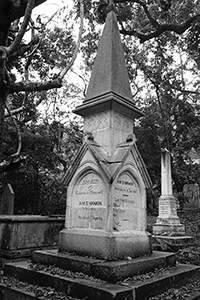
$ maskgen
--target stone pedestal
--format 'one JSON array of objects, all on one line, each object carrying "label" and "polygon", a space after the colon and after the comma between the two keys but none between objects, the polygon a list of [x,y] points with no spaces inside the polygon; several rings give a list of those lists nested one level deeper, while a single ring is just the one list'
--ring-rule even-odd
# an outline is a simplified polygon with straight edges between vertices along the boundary
[{"label": "stone pedestal", "polygon": [[174,196],[172,195],[170,196],[161,196],[159,199],[159,216],[157,217],[155,225],[153,227],[153,233],[154,235],[173,236],[180,236],[185,235],[185,227],[180,222],[180,220],[177,214],[176,204],[176,200]]},{"label": "stone pedestal", "polygon": [[195,244],[195,238],[190,236],[170,236],[158,235],[154,237],[153,238],[153,248],[158,251],[167,251],[176,252],[181,249],[186,248]]},{"label": "stone pedestal", "polygon": [[66,178],[66,184],[68,183],[66,218],[65,229],[60,233],[59,248],[60,252],[72,252],[81,255],[90,256],[102,259],[111,260],[123,259],[129,257],[136,257],[151,254],[151,236],[146,230],[147,223],[146,214],[146,197],[145,186],[135,160],[131,152],[134,148],[134,142],[126,142],[119,146],[112,157],[107,156],[103,148],[93,140],[88,140],[84,146],[86,152],[76,158],[80,163],[72,178],[70,178],[70,172]]}]

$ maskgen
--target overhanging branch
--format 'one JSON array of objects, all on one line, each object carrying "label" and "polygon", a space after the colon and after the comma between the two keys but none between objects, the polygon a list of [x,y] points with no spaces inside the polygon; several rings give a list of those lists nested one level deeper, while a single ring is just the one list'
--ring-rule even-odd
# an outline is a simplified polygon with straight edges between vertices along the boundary
[{"label": "overhanging branch", "polygon": [[200,17],[200,14],[197,15],[192,17],[185,22],[180,25],[176,24],[167,24],[159,25],[158,29],[150,33],[146,34],[136,31],[135,29],[131,30],[127,30],[124,28],[121,29],[120,32],[125,35],[134,36],[138,37],[139,38],[141,43],[143,43],[146,41],[159,36],[163,33],[169,31],[175,32],[175,33],[179,34],[179,35],[183,33],[190,27],[192,23]]},{"label": "overhanging branch", "polygon": [[[21,0],[19,1],[13,1],[13,3],[11,13],[11,22],[15,21],[15,20],[20,18],[23,17],[25,12],[28,0]],[[35,0],[35,2],[34,7],[35,7],[47,1],[48,0]],[[0,9],[1,11],[1,7]],[[3,7],[2,8],[3,10]]]},{"label": "overhanging branch", "polygon": [[58,88],[62,87],[62,80],[59,78],[57,78],[50,81],[42,82],[32,82],[28,81],[24,82],[24,81],[13,83],[10,85],[9,89],[9,93],[25,91],[23,92],[27,92],[42,91],[49,90],[54,88]]},{"label": "overhanging branch", "polygon": [[74,53],[70,62],[64,69],[60,74],[60,78],[63,79],[66,74],[72,66],[74,63],[77,57],[79,49],[80,49],[81,40],[83,31],[84,21],[84,7],[83,0],[80,0],[80,10],[81,14],[80,19],[80,26],[79,30],[78,39],[75,50],[74,49]]},{"label": "overhanging branch", "polygon": [[34,9],[35,4],[35,0],[28,0],[27,6],[26,9],[24,18],[20,29],[14,41],[7,49],[7,51],[8,55],[12,54],[19,46],[26,31],[26,29],[30,20],[32,11],[33,7]]}]

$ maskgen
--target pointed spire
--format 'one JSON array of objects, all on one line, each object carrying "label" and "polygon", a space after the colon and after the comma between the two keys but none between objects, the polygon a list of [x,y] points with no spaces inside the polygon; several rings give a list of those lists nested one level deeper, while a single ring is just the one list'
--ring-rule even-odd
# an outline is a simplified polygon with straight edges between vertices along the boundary
[{"label": "pointed spire", "polygon": [[124,51],[121,41],[117,21],[115,4],[113,0],[109,0],[109,5],[107,9],[107,17],[102,36],[99,43],[98,51],[93,68],[92,74],[90,80],[85,99],[81,105],[76,108],[73,112],[85,117],[93,115],[103,111],[112,109],[132,119],[134,119],[142,116],[144,114],[137,108],[136,108],[133,101],[129,82],[127,69],[125,64]]},{"label": "pointed spire", "polygon": [[111,11],[112,10],[116,11],[116,8],[113,0],[109,0],[108,9],[107,7],[107,12]]},{"label": "pointed spire", "polygon": [[127,69],[125,63],[123,45],[122,47],[115,11],[115,6],[113,0],[109,0],[108,12],[105,25],[101,39],[99,44],[98,51],[92,73],[90,81],[86,95],[85,102],[101,95],[109,93],[113,93],[119,96],[128,100],[132,101],[131,91],[128,76]]}]

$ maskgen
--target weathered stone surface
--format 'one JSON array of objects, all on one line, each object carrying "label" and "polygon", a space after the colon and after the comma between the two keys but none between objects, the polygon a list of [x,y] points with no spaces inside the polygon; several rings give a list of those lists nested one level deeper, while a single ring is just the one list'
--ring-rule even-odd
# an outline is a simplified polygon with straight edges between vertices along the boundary
[{"label": "weathered stone surface", "polygon": [[171,154],[167,149],[163,149],[161,153],[161,195],[159,199],[159,214],[153,227],[153,233],[156,237],[157,235],[164,236],[185,236],[185,226],[180,223],[180,220],[177,214],[177,205],[175,197],[174,198],[172,189],[171,168]]},{"label": "weathered stone surface", "polygon": [[120,36],[115,13],[112,9],[108,14],[106,22],[85,100],[74,112],[85,117],[84,126],[84,131],[87,137],[71,167],[64,179],[67,186],[67,203],[65,229],[60,233],[59,248],[61,252],[67,252],[109,260],[117,260],[128,256],[133,257],[148,255],[152,254],[151,236],[146,230],[147,225],[146,216],[146,189],[151,183],[149,176],[143,161],[137,149],[133,132],[133,120],[143,114],[136,108],[132,99]]},{"label": "weathered stone surface", "polygon": [[129,82],[127,69],[125,65],[124,52],[120,37],[119,31],[118,27],[116,14],[112,10],[107,16],[106,23],[98,47],[98,51],[87,91],[84,103],[91,99],[109,92],[119,95],[123,98],[132,101],[132,96]]},{"label": "weathered stone surface", "polygon": [[143,176],[146,172],[142,168],[142,164],[136,151],[134,142],[125,142],[117,148],[112,157],[107,156],[101,146],[94,141],[88,141],[87,145],[83,147],[82,155],[79,155],[66,179],[68,184],[65,229],[60,233],[59,248],[61,252],[74,252],[79,255],[88,255],[102,259],[115,260],[120,258],[142,256],[151,254],[151,236],[146,230],[147,225],[146,208],[146,197],[145,184],[143,180]]},{"label": "weathered stone surface", "polygon": [[0,215],[13,215],[14,211],[14,201],[15,195],[13,190],[11,184],[8,183],[5,187],[2,196],[0,206]]},{"label": "weathered stone surface", "polygon": [[195,239],[194,237],[186,236],[161,236],[157,235],[159,236],[153,236],[154,244],[155,247],[156,245],[156,250],[161,251],[171,251],[175,252],[179,250],[189,246],[194,245],[195,241]]},{"label": "weathered stone surface", "polygon": [[146,273],[152,271],[161,266],[164,268],[170,266],[176,266],[176,257],[174,253],[160,252],[155,251],[151,256],[139,258],[114,261],[103,261],[86,257],[59,253],[57,250],[47,250],[45,251],[34,251],[32,259],[34,263],[40,263],[50,265],[54,265],[59,267],[65,269],[75,272],[79,272],[114,283],[116,282],[132,276]]},{"label": "weathered stone surface", "polygon": [[200,267],[182,264],[179,264],[175,270],[168,271],[163,273],[163,274],[158,276],[158,277],[147,279],[144,281],[127,280],[126,282],[126,286],[128,287],[132,287],[133,289],[133,299],[140,300],[144,300],[148,298],[149,297],[156,296],[156,295],[165,291],[170,288],[179,288],[179,287],[184,285],[185,284],[193,281],[194,276],[200,274]]},{"label": "weathered stone surface", "polygon": [[136,278],[128,279],[124,282],[113,284],[90,279],[70,278],[51,274],[45,271],[35,271],[30,268],[28,262],[19,262],[17,263],[11,263],[4,266],[4,273],[7,275],[16,277],[23,281],[25,281],[34,284],[53,287],[57,290],[62,291],[73,297],[83,298],[87,297],[88,300],[112,300],[144,300],[152,296],[154,296],[170,288],[177,288],[187,283],[192,282],[195,276],[199,276],[200,272],[200,267],[180,264],[175,268],[167,270],[157,276],[143,280],[136,279]]},{"label": "weathered stone surface", "polygon": [[45,286],[49,286],[57,290],[65,292],[69,296],[80,298],[82,299],[87,297],[88,300],[123,300],[133,300],[132,289],[128,287],[118,284],[113,285],[113,284],[106,283],[99,281],[82,279],[78,278],[71,278],[63,277],[56,275],[52,275],[46,272],[42,271],[34,271],[29,268],[29,263],[25,262],[19,262],[17,263],[12,263],[5,265],[4,270],[5,275],[13,276],[17,276],[18,279],[34,284]]},{"label": "weathered stone surface", "polygon": [[39,249],[44,247],[48,247],[57,246],[58,242],[59,231],[64,227],[64,217],[57,218],[53,218],[42,216],[33,216],[27,215],[25,216],[0,216],[0,256],[9,258],[18,257],[30,256],[33,250]]},{"label": "weathered stone surface", "polygon": [[62,252],[68,252],[75,253],[78,255],[88,256],[87,255],[101,259],[112,260],[123,259],[129,257],[136,257],[146,255],[150,255],[152,252],[150,245],[151,245],[151,235],[145,232],[137,231],[129,231],[108,233],[101,231],[93,231],[76,229],[76,230],[65,229],[60,232],[59,249]]},{"label": "weathered stone surface", "polygon": [[18,289],[13,287],[9,287],[2,283],[0,283],[0,299],[3,300],[13,300],[11,299],[18,300],[36,300],[36,299],[40,300],[44,300],[43,296],[42,298],[37,296],[34,293],[30,292],[26,291],[28,290]]},{"label": "weathered stone surface", "polygon": [[183,188],[183,192],[185,197],[187,197],[187,201],[189,202],[184,203],[184,210],[188,210],[196,209],[200,208],[200,196],[199,185],[197,184],[185,184]]},{"label": "weathered stone surface", "polygon": [[56,249],[54,250],[41,250],[35,251],[33,252],[32,261],[35,263],[37,263],[49,265],[54,265],[60,268],[72,271],[73,272],[80,272],[89,275],[93,275],[92,269],[94,264],[97,264],[102,262],[102,260],[95,259],[93,258],[74,255],[66,253],[61,253]]},{"label": "weathered stone surface", "polygon": [[95,140],[96,141],[101,144],[105,151],[110,155],[112,155],[118,144],[125,140],[127,136],[133,134],[133,120],[125,115],[121,112],[117,112],[114,110],[110,110],[99,113],[87,116],[84,121],[84,131],[92,132]]}]

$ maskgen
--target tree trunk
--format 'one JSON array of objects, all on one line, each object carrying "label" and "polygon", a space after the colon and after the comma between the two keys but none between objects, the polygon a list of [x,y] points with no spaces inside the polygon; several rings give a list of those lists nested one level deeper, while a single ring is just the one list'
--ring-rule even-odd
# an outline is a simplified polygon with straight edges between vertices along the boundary
[{"label": "tree trunk", "polygon": [[3,135],[4,123],[5,107],[6,101],[6,97],[5,93],[0,90],[0,161],[2,161],[2,149]]},{"label": "tree trunk", "polygon": [[4,119],[5,115],[6,97],[7,93],[6,86],[6,73],[5,62],[7,57],[6,54],[5,50],[1,47],[0,48],[0,160],[2,160],[2,141],[3,137]]}]

